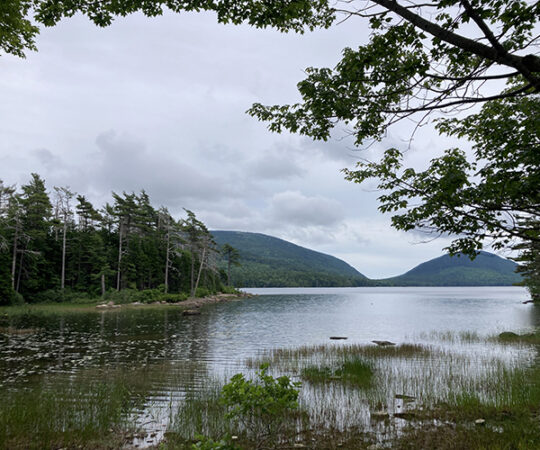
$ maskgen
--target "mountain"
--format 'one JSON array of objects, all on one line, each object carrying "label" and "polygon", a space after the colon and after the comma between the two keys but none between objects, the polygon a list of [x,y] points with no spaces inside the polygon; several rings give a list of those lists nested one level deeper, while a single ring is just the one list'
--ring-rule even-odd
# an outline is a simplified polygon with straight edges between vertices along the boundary
[{"label": "mountain", "polygon": [[436,258],[421,264],[402,275],[396,277],[375,281],[379,284],[393,286],[482,286],[511,285],[521,281],[521,276],[515,272],[517,263],[487,252],[480,252],[472,262],[466,255],[457,255],[453,257],[446,255]]},{"label": "mountain", "polygon": [[[227,243],[239,251],[241,266],[231,268],[231,281],[235,286],[250,287],[338,287],[371,285],[370,281],[362,274],[345,262],[332,256],[311,250],[271,236],[257,233],[233,231],[211,231],[217,244],[221,247]],[[226,270],[226,261],[222,260],[219,267]]]}]

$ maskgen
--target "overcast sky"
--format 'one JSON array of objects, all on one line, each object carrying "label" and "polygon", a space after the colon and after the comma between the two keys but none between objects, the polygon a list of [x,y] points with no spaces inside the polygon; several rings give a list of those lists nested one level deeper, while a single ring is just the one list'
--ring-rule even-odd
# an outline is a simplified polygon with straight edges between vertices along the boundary
[{"label": "overcast sky", "polygon": [[[147,190],[155,206],[164,205],[177,217],[182,217],[182,207],[190,209],[212,229],[251,231],[272,235],[341,258],[369,277],[376,278],[398,275],[427,260],[441,255],[449,240],[439,239],[426,243],[426,236],[397,232],[390,227],[390,216],[379,214],[373,185],[360,186],[344,180],[340,169],[353,166],[359,155],[347,139],[321,143],[294,135],[269,133],[267,126],[244,113],[255,102],[273,104],[297,102],[296,83],[305,77],[303,71],[308,66],[333,66],[339,61],[342,48],[367,42],[368,24],[357,19],[328,30],[300,35],[217,24],[213,14],[169,14],[152,20],[139,15],[116,20],[110,28],[98,29],[81,16],[62,21],[57,27],[42,30],[37,42],[39,53],[29,53],[26,60],[4,55],[0,57],[0,177],[6,184],[25,184],[33,171],[45,178],[48,187],[65,186],[88,196],[98,207],[110,199],[110,192]],[[425,127],[417,136],[408,154],[409,163],[419,167],[434,156],[433,150],[447,148],[450,144]],[[412,124],[393,128],[385,142],[361,153],[368,158],[390,145],[405,146]]]}]

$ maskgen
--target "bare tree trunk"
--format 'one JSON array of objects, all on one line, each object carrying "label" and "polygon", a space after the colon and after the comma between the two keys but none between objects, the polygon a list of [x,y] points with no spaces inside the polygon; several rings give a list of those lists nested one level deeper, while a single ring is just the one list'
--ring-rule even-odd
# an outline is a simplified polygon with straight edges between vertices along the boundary
[{"label": "bare tree trunk", "polygon": [[195,277],[194,271],[195,273],[195,254],[193,248],[191,250],[191,260],[190,289],[190,296],[194,296],[195,291],[194,287]]},{"label": "bare tree trunk", "polygon": [[106,296],[105,295],[106,290],[105,285],[105,275],[103,272],[101,275],[101,285],[102,297]]},{"label": "bare tree trunk", "polygon": [[66,247],[66,243],[67,221],[67,215],[64,215],[63,233],[62,252],[62,259],[61,280],[61,290],[63,291],[65,287],[65,267]]},{"label": "bare tree trunk", "polygon": [[197,279],[195,284],[193,294],[191,295],[195,295],[199,283],[202,270],[204,263],[206,248],[207,247],[203,247],[203,250],[199,268],[198,273]]},{"label": "bare tree trunk", "polygon": [[15,230],[13,247],[12,266],[11,273],[12,285],[12,289],[15,290],[15,282],[16,268],[18,244],[18,226],[16,223],[15,228]]},{"label": "bare tree trunk", "polygon": [[166,256],[165,277],[164,283],[165,287],[164,291],[166,292],[164,293],[168,293],[168,276],[170,260],[170,229],[168,226],[167,231],[167,237]]},{"label": "bare tree trunk", "polygon": [[227,286],[230,286],[230,278],[231,262],[231,258],[229,254],[228,262],[227,279]]},{"label": "bare tree trunk", "polygon": [[119,234],[119,246],[118,259],[117,280],[116,290],[118,291],[120,290],[121,274],[121,269],[122,251],[122,247],[123,239],[122,235],[123,229],[123,221],[121,217],[120,221]]},{"label": "bare tree trunk", "polygon": [[21,252],[21,257],[19,263],[19,272],[18,274],[16,288],[15,287],[16,292],[19,292],[20,286],[21,278],[23,263],[24,253],[24,249],[22,253]]}]

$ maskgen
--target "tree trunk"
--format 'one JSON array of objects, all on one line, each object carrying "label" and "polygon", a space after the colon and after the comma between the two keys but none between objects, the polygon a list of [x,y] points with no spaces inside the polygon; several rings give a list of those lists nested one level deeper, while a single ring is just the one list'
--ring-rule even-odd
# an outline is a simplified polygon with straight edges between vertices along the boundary
[{"label": "tree trunk", "polygon": [[229,254],[228,262],[227,279],[227,286],[230,286],[230,278],[231,262],[231,258]]},{"label": "tree trunk", "polygon": [[120,221],[119,232],[119,245],[118,260],[117,277],[117,281],[116,290],[118,291],[120,290],[121,274],[121,269],[122,251],[122,247],[123,239],[122,235],[123,229],[123,222],[121,217]]},{"label": "tree trunk", "polygon": [[11,271],[12,285],[12,289],[15,290],[15,282],[16,268],[18,244],[18,226],[16,223],[15,228],[15,230],[13,247],[12,266]]},{"label": "tree trunk", "polygon": [[165,287],[164,292],[168,294],[168,275],[170,260],[169,261],[170,255],[170,230],[168,227],[167,232],[167,237],[166,256],[165,277],[164,283]]},{"label": "tree trunk", "polygon": [[67,218],[65,214],[64,218],[63,231],[62,253],[62,258],[61,279],[61,290],[63,291],[65,287],[65,266],[66,246],[66,242],[67,222]]},{"label": "tree trunk", "polygon": [[19,263],[19,272],[18,274],[16,288],[15,287],[16,292],[19,292],[20,288],[21,277],[23,265],[24,251],[24,249],[21,253],[21,257]]},{"label": "tree trunk", "polygon": [[194,288],[195,276],[194,271],[195,273],[195,254],[193,248],[191,250],[191,264],[190,283],[190,294],[193,298],[195,289]]},{"label": "tree trunk", "polygon": [[206,250],[206,247],[204,247],[203,250],[199,268],[197,279],[195,284],[192,296],[194,296],[198,287],[202,270],[204,263],[205,254]]},{"label": "tree trunk", "polygon": [[106,296],[105,295],[106,290],[105,283],[105,275],[103,272],[101,275],[101,285],[102,297]]}]

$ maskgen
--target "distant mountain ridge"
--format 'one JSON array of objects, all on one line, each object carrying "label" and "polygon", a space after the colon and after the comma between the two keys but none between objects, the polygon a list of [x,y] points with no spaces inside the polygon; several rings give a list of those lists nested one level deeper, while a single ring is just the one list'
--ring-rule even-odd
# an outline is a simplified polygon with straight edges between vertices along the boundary
[{"label": "distant mountain ridge", "polygon": [[[299,246],[285,240],[259,233],[232,231],[211,231],[217,244],[222,247],[226,242],[240,252],[241,267],[232,267],[231,278],[234,285],[244,287],[339,287],[372,286],[499,286],[515,284],[521,282],[521,276],[515,272],[517,263],[487,252],[482,252],[472,261],[464,255],[451,257],[446,255],[427,261],[399,276],[377,280],[371,280],[345,262],[335,257]],[[226,262],[222,260],[219,267],[226,270]]]},{"label": "distant mountain ridge", "polygon": [[[231,231],[211,231],[217,244],[221,247],[226,243],[237,249],[240,253],[241,267],[232,267],[231,274],[232,281],[236,286],[249,287],[326,287],[349,286],[361,286],[369,284],[369,280],[362,274],[345,262],[335,257],[308,249],[278,238],[258,233]],[[226,264],[222,260],[220,268],[225,268]]]},{"label": "distant mountain ridge", "polygon": [[463,255],[450,256],[446,255],[430,260],[419,265],[404,274],[399,276],[376,281],[384,285],[403,286],[481,286],[512,285],[521,281],[521,276],[515,272],[517,266],[515,262],[500,257],[494,254],[481,251],[474,260],[470,260],[467,256]]}]

